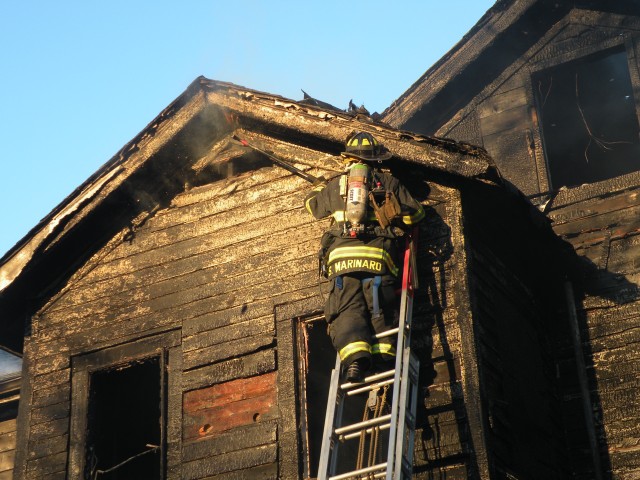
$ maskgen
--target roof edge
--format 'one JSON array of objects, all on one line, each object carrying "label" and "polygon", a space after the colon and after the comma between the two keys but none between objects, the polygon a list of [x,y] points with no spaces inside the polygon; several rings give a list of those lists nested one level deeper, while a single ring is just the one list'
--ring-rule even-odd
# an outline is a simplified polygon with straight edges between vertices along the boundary
[{"label": "roof edge", "polygon": [[[424,102],[438,94],[446,85],[448,80],[458,75],[470,63],[477,58],[494,42],[497,37],[508,29],[514,20],[525,14],[528,9],[540,0],[498,0],[460,40],[388,107],[381,114],[382,120],[396,127],[400,126],[406,118],[414,114]],[[466,60],[457,58],[466,55]]]}]

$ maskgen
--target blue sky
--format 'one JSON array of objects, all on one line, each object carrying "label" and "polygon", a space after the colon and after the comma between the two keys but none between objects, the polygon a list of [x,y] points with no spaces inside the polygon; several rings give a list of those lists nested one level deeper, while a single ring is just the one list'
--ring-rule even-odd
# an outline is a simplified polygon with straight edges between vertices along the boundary
[{"label": "blue sky", "polygon": [[495,0],[403,1],[232,1],[83,1],[5,0],[0,3],[0,145],[0,257],[31,230],[48,213],[140,131],[199,75],[299,100],[304,91],[339,108],[347,108],[349,100],[381,113],[457,42],[493,4]]}]

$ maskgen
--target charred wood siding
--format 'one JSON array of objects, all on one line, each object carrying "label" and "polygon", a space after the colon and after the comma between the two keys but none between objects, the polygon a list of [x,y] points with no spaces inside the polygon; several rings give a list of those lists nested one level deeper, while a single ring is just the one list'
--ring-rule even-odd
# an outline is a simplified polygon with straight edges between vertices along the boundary
[{"label": "charred wood siding", "polygon": [[[26,434],[28,440],[25,479],[65,476],[70,408],[70,359],[77,355],[121,344],[176,328],[182,329],[182,378],[179,396],[184,398],[177,405],[170,399],[174,409],[185,407],[184,426],[168,425],[170,443],[183,446],[177,457],[169,455],[169,478],[203,478],[246,469],[264,479],[277,477],[276,412],[265,402],[262,417],[252,415],[229,429],[203,429],[204,435],[193,435],[190,419],[192,400],[219,385],[244,379],[271,379],[262,398],[271,398],[276,367],[274,305],[318,296],[316,265],[317,239],[325,225],[312,221],[301,206],[308,184],[275,168],[269,168],[194,189],[176,198],[172,205],[135,230],[117,236],[88,262],[36,319],[29,349],[32,368],[32,405]],[[238,442],[228,440],[237,433]]]},{"label": "charred wood siding", "polygon": [[491,187],[476,186],[463,193],[465,243],[468,253],[468,273],[473,315],[471,332],[476,351],[482,421],[487,446],[490,478],[497,478],[526,476],[555,479],[569,478],[571,468],[567,456],[557,384],[555,362],[551,344],[559,324],[566,324],[566,319],[551,320],[564,303],[558,292],[562,282],[550,256],[559,243],[547,227],[530,221],[534,218],[544,222],[543,216],[524,203],[506,202],[502,190]]},{"label": "charred wood siding", "polygon": [[13,472],[16,444],[16,419],[0,422],[0,480],[9,480],[13,478]]},{"label": "charred wood siding", "polygon": [[[542,105],[536,103],[535,99],[537,86],[533,84],[533,75],[540,70],[571,61],[608,48],[625,45],[629,61],[629,71],[636,94],[640,88],[640,77],[638,71],[637,39],[640,31],[640,23],[637,17],[575,9],[553,27],[527,52],[504,69],[470,102],[438,128],[436,135],[483,145],[496,162],[502,174],[526,194],[531,195],[547,192],[550,188],[549,175],[544,153],[540,119]],[[640,100],[636,98],[636,106]]]},{"label": "charred wood siding", "polygon": [[553,378],[553,366],[549,357],[543,334],[545,319],[531,293],[486,245],[476,243],[472,248],[472,265],[470,275],[475,308],[474,322],[478,344],[478,358],[487,426],[489,449],[496,479],[506,472],[516,476],[525,472],[535,478],[556,479],[565,478],[567,459],[562,453],[564,449],[555,400]]},{"label": "charred wood siding", "polygon": [[[637,113],[640,100],[639,48],[640,24],[637,15],[618,15],[594,10],[575,10],[555,25],[527,52],[497,75],[479,94],[438,129],[437,135],[483,144],[494,159],[503,175],[537,203],[549,202],[547,209],[556,232],[574,246],[578,254],[584,257],[584,273],[576,282],[584,353],[587,364],[597,433],[599,437],[603,468],[622,478],[630,478],[639,471],[638,446],[637,381],[629,372],[638,371],[637,302],[640,277],[637,259],[637,188],[640,178],[637,172],[590,185],[585,185],[549,195],[551,185],[543,144],[540,105],[535,103],[536,87],[533,83],[534,73],[614,47],[625,47]],[[580,478],[590,478],[585,460],[584,428],[580,419],[580,397],[570,343],[570,330],[558,328],[553,342],[562,390],[564,426],[567,433],[568,455],[575,474]],[[566,321],[566,311],[559,310],[551,315],[560,322]]]},{"label": "charred wood siding", "polygon": [[[162,346],[165,338],[173,339],[164,374],[168,377],[166,414],[167,474],[169,479],[297,478],[300,463],[295,418],[299,402],[296,397],[293,340],[286,329],[297,315],[315,313],[323,302],[319,291],[327,285],[317,278],[317,243],[329,221],[313,221],[301,205],[310,185],[278,168],[266,168],[194,188],[175,197],[169,207],[117,235],[85,264],[34,318],[32,335],[26,343],[25,358],[28,368],[29,388],[25,390],[24,461],[19,477],[29,480],[67,478],[70,450],[81,448],[82,437],[72,426],[83,425],[87,407],[78,408],[79,396],[88,395],[91,369],[100,369],[94,358],[121,359],[114,352],[126,351],[131,360],[149,350],[135,347],[142,343]],[[467,261],[460,195],[456,188],[413,179],[410,188],[419,196],[429,191],[427,213],[419,255],[422,287],[416,299],[414,343],[422,362],[421,382],[426,392],[415,447],[416,478],[427,478],[437,474],[461,480],[484,474],[489,469],[478,390],[477,361],[471,333],[472,317],[467,278]],[[85,379],[78,382],[77,365],[84,365]]]},{"label": "charred wood siding", "polygon": [[420,383],[424,388],[424,410],[419,408],[414,457],[414,478],[445,478],[456,480],[475,478],[487,469],[485,444],[480,426],[480,415],[476,393],[476,365],[472,354],[465,355],[466,341],[465,336],[471,315],[466,276],[465,239],[462,232],[460,199],[458,190],[430,183],[433,207],[426,207],[427,216],[421,227],[419,246],[420,287],[415,297],[412,344],[421,361]]},{"label": "charred wood siding", "polygon": [[556,232],[572,244],[584,261],[579,295],[576,299],[581,329],[582,345],[590,381],[590,391],[603,462],[619,478],[632,478],[640,469],[640,428],[638,424],[638,407],[640,395],[637,373],[640,366],[640,298],[638,291],[640,272],[638,254],[640,223],[640,191],[637,187],[624,192],[603,195],[585,199],[569,192],[557,199],[556,207],[550,213]]}]

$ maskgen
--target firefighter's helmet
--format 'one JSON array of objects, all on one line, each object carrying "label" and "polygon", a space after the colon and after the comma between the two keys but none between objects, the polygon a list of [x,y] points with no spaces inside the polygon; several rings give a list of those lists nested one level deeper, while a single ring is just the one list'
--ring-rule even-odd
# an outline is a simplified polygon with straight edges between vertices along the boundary
[{"label": "firefighter's helmet", "polygon": [[352,157],[366,161],[382,161],[387,160],[392,157],[392,154],[384,147],[368,132],[358,132],[353,135],[346,141],[345,148],[346,152],[342,152],[342,156],[347,158]]}]

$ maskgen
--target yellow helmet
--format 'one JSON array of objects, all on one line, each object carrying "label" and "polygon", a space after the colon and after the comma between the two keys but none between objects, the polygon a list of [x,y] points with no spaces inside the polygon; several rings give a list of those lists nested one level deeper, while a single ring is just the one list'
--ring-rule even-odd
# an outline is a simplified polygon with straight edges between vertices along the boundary
[{"label": "yellow helmet", "polygon": [[382,161],[387,160],[392,157],[392,154],[384,147],[368,132],[358,132],[351,136],[347,141],[345,145],[345,151],[340,154],[346,157],[352,157],[367,161]]}]

